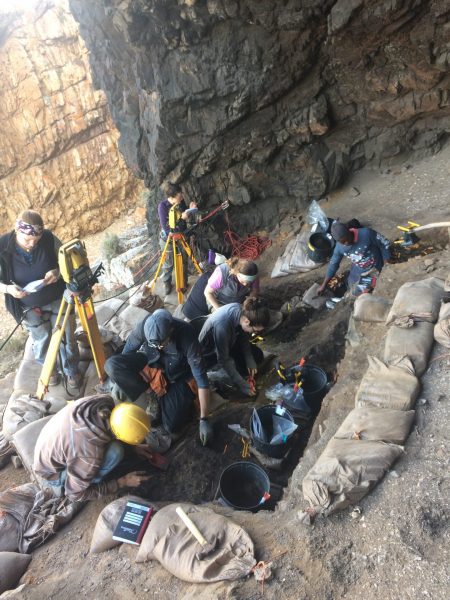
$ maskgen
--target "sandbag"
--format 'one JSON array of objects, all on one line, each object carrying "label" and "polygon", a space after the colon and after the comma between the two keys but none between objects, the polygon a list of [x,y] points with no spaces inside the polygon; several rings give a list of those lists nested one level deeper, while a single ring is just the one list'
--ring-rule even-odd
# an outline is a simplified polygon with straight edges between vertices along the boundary
[{"label": "sandbag", "polygon": [[379,296],[376,296],[372,294],[362,294],[355,299],[353,315],[355,320],[366,322],[385,322],[391,305],[389,301]]},{"label": "sandbag", "polygon": [[398,444],[403,444],[408,436],[414,419],[415,411],[405,411],[382,408],[365,407],[363,408],[356,408],[352,410],[340,426],[335,435],[335,439],[355,439],[384,442]]},{"label": "sandbag", "polygon": [[19,538],[19,523],[15,518],[6,511],[0,510],[0,552],[14,552],[18,550]]},{"label": "sandbag", "polygon": [[432,277],[421,281],[409,282],[404,284],[399,288],[386,320],[386,325],[395,324],[396,320],[410,317],[417,321],[425,321],[431,323],[435,323],[438,318],[440,303],[444,293],[444,282],[441,278]]},{"label": "sandbag", "polygon": [[327,300],[328,296],[319,296],[318,293],[320,286],[318,283],[314,283],[304,294],[302,298],[302,302],[307,305],[313,308],[318,309],[322,308],[325,304]]},{"label": "sandbag", "polygon": [[128,501],[132,501],[146,505],[150,505],[147,501],[137,496],[125,496],[115,500],[104,507],[98,517],[92,537],[90,549],[90,553],[100,553],[108,550],[121,544],[122,542],[112,539],[113,533],[118,523]]},{"label": "sandbag", "polygon": [[438,321],[434,327],[434,338],[436,342],[437,342],[446,348],[450,348],[450,302],[442,304],[439,315]]},{"label": "sandbag", "polygon": [[322,454],[303,480],[302,488],[304,497],[316,511],[328,515],[360,501],[375,485],[383,476],[393,463],[403,453],[403,448],[397,445],[371,441],[338,439],[332,439],[328,444]]},{"label": "sandbag", "polygon": [[429,322],[416,322],[414,326],[406,329],[393,326],[389,329],[385,342],[384,361],[388,364],[393,364],[406,355],[412,361],[415,372],[419,377],[424,373],[427,368],[429,356],[434,342],[434,325]]},{"label": "sandbag", "polygon": [[3,434],[8,441],[11,441],[13,434],[27,424],[40,419],[51,413],[51,404],[46,398],[43,402],[28,394],[18,393],[14,392],[11,396],[6,407],[3,417]]},{"label": "sandbag", "polygon": [[145,310],[138,307],[126,304],[124,310],[119,315],[113,316],[109,322],[105,324],[105,328],[109,331],[118,335],[120,339],[124,342],[126,341],[129,335],[136,325],[142,321],[149,313]]},{"label": "sandbag", "polygon": [[38,437],[44,427],[53,416],[52,414],[26,425],[13,434],[12,439],[12,443],[24,466],[29,473],[33,473],[34,451]]},{"label": "sandbag", "polygon": [[0,594],[7,590],[15,588],[18,582],[27,569],[32,557],[30,555],[11,552],[0,552]]},{"label": "sandbag", "polygon": [[171,573],[182,580],[196,583],[238,579],[247,576],[256,563],[254,556],[254,545],[246,531],[227,518],[215,513],[209,508],[185,504],[181,505],[207,541],[214,544],[214,550],[206,555],[200,560],[196,555],[202,548],[175,511],[178,504],[171,504],[158,511],[148,526],[137,555],[136,562],[144,562],[155,558]]},{"label": "sandbag", "polygon": [[410,360],[406,357],[388,366],[376,357],[368,356],[369,367],[364,375],[356,394],[355,401],[355,407],[360,408],[368,406],[406,411],[413,408],[420,391],[420,383],[415,375],[413,366]]}]

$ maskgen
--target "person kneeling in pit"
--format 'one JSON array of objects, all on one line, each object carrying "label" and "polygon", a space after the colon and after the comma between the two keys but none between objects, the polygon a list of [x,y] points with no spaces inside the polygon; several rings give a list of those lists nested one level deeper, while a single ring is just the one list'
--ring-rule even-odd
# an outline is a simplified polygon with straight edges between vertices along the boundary
[{"label": "person kneeling in pit", "polygon": [[206,320],[199,334],[199,340],[208,368],[216,364],[224,369],[241,393],[247,396],[253,396],[257,393],[247,378],[254,378],[257,372],[257,365],[263,361],[263,351],[250,342],[250,334],[261,332],[267,325],[270,319],[270,313],[263,300],[249,296],[242,305],[236,302],[228,304],[217,309]]},{"label": "person kneeling in pit", "polygon": [[200,409],[199,437],[204,446],[212,437],[212,428],[208,421],[210,396],[209,383],[200,347],[194,328],[188,323],[175,318],[165,309],[158,309],[136,326],[129,336],[121,354],[110,357],[105,364],[105,371],[127,398],[133,402],[137,400],[141,394],[151,389],[158,398],[163,428],[174,437],[187,425],[194,415],[195,402],[198,396]]},{"label": "person kneeling in pit", "polygon": [[52,489],[54,496],[65,496],[72,501],[83,501],[114,493],[125,488],[136,488],[150,477],[141,472],[132,472],[118,479],[105,482],[104,478],[120,463],[124,455],[124,447],[121,442],[133,445],[138,456],[148,458],[152,452],[142,443],[150,429],[150,418],[142,408],[130,403],[124,403],[115,407],[113,398],[108,395],[95,395],[69,403],[49,420],[42,430],[36,443],[34,454],[33,471],[44,480],[45,487]]}]

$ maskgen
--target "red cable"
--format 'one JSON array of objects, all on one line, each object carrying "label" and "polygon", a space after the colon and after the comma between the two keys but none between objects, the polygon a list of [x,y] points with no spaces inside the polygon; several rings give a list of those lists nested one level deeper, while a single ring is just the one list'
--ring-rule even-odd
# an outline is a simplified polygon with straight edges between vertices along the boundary
[{"label": "red cable", "polygon": [[264,250],[271,246],[272,242],[269,238],[262,238],[256,235],[248,235],[245,239],[240,239],[231,229],[228,214],[225,213],[228,226],[224,233],[225,238],[230,245],[232,250],[231,255],[250,260],[254,260],[260,256]]}]

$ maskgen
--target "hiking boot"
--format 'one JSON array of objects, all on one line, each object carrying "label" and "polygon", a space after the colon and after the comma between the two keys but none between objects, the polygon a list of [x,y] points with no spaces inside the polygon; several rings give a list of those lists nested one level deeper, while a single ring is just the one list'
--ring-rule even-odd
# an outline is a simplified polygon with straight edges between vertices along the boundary
[{"label": "hiking boot", "polygon": [[164,283],[164,291],[165,295],[169,295],[171,293],[172,289],[172,283],[169,281],[165,282]]},{"label": "hiking boot", "polygon": [[79,389],[81,387],[83,380],[83,376],[82,378],[81,374],[77,373],[76,375],[72,376],[68,376],[67,380],[67,384],[69,388],[75,389]]},{"label": "hiking boot", "polygon": [[61,380],[59,373],[55,372],[50,376],[49,383],[48,385],[52,387],[53,386],[55,386],[59,384]]}]

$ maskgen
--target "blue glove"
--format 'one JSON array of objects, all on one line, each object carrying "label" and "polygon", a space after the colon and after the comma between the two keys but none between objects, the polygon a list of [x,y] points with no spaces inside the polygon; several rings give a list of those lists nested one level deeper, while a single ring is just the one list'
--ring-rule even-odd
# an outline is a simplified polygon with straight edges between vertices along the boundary
[{"label": "blue glove", "polygon": [[199,434],[200,440],[203,446],[205,446],[208,442],[212,440],[213,436],[213,429],[210,423],[206,419],[202,419],[199,423]]}]

